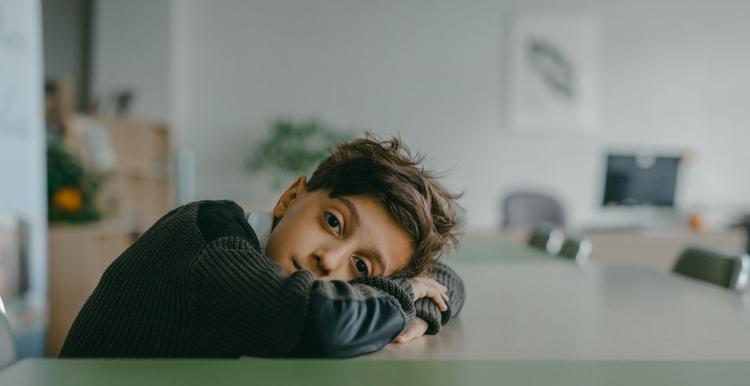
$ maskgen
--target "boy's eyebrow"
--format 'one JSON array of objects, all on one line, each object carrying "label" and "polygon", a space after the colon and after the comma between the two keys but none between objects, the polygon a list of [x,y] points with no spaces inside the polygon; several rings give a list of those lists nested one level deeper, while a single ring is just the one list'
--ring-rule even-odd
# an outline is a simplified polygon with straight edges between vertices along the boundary
[{"label": "boy's eyebrow", "polygon": [[[387,262],[383,257],[381,252],[377,248],[370,249],[363,251],[369,256],[370,256],[376,260],[380,266],[382,270],[383,276],[387,270]],[[335,197],[335,199],[343,204],[349,211],[351,213],[355,223],[358,225],[360,224],[360,219],[358,211],[355,205],[349,200],[343,197]]]},{"label": "boy's eyebrow", "polygon": [[387,267],[387,263],[380,252],[377,248],[372,248],[374,249],[370,249],[363,251],[367,256],[370,256],[376,260],[380,266],[382,271],[381,275],[385,276],[385,274]]},{"label": "boy's eyebrow", "polygon": [[339,201],[347,207],[349,211],[352,215],[355,221],[354,221],[358,226],[360,223],[360,219],[358,211],[355,205],[349,200],[345,198],[341,197],[334,197],[336,198],[334,199]]}]

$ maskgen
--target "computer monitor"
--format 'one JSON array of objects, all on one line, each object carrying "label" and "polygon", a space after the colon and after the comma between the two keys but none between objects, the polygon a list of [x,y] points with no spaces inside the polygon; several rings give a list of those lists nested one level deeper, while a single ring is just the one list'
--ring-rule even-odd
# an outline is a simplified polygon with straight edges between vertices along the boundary
[{"label": "computer monitor", "polygon": [[663,207],[674,207],[674,202],[678,170],[681,157],[673,156],[610,155],[607,158],[607,163],[603,201],[602,205],[630,206],[645,205]]}]

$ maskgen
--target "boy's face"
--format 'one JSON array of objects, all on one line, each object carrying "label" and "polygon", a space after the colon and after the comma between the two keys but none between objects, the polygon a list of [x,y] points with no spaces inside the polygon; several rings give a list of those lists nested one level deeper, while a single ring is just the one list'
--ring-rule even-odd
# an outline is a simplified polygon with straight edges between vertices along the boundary
[{"label": "boy's face", "polygon": [[348,281],[363,276],[388,276],[406,267],[410,261],[413,251],[408,234],[400,228],[380,202],[372,197],[364,195],[331,198],[326,191],[305,191],[305,177],[300,177],[281,197],[273,211],[275,224],[266,247],[267,255],[280,265],[286,277],[301,268],[312,272],[319,280],[341,280]]}]

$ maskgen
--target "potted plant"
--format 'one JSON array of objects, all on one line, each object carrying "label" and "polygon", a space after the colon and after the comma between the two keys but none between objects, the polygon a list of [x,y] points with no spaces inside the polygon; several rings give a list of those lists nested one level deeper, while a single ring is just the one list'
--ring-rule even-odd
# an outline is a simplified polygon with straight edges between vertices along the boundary
[{"label": "potted plant", "polygon": [[338,142],[351,139],[352,135],[347,131],[338,131],[315,121],[297,123],[291,120],[282,119],[275,121],[272,125],[270,136],[265,140],[256,145],[253,156],[248,159],[246,167],[252,172],[258,172],[265,171],[271,173],[276,188],[280,187],[283,181],[289,177],[294,178],[300,175],[306,175],[312,172],[319,162],[326,158],[330,147]]}]

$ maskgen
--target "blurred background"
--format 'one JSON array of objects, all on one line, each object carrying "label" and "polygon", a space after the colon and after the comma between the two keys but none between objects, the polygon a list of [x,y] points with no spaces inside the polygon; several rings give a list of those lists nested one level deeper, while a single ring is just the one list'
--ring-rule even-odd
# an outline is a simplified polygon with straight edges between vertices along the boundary
[{"label": "blurred background", "polygon": [[0,0],[0,290],[21,357],[56,355],[70,324],[107,265],[160,215],[179,204],[200,199],[233,199],[248,210],[270,210],[280,192],[300,174],[310,173],[331,143],[371,132],[384,137],[400,135],[413,151],[425,154],[427,168],[446,172],[443,182],[450,190],[463,192],[467,234],[526,240],[529,228],[548,223],[591,241],[591,259],[609,264],[634,264],[668,272],[687,243],[697,243],[740,254],[748,248],[745,230],[750,209],[750,104],[750,23],[750,2],[735,0],[591,0],[467,0],[463,1],[239,0]]}]

